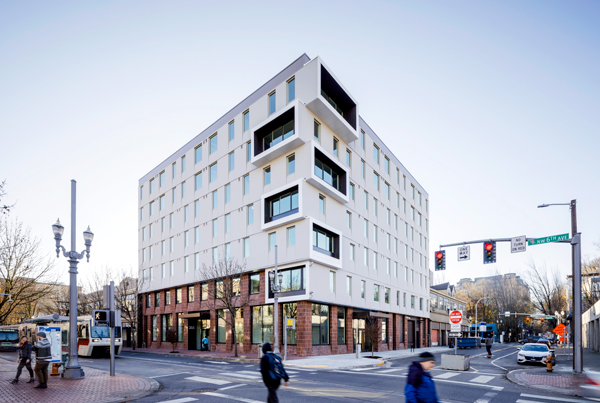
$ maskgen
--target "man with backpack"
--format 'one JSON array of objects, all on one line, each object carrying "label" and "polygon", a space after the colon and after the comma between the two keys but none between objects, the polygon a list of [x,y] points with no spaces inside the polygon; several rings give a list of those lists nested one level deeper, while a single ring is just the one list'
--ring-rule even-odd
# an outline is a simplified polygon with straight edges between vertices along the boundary
[{"label": "man with backpack", "polygon": [[485,338],[485,343],[488,356],[486,357],[491,358],[492,354],[491,351],[493,344],[493,338],[491,335],[487,335],[489,336]]},{"label": "man with backpack", "polygon": [[284,385],[289,386],[289,377],[286,372],[281,361],[280,357],[274,354],[270,343],[266,343],[262,345],[263,356],[260,363],[260,370],[265,384],[268,390],[268,396],[267,403],[277,403],[279,402],[277,394],[277,390],[280,385],[282,377],[284,380]]},{"label": "man with backpack", "polygon": [[404,393],[406,397],[406,403],[437,403],[439,402],[436,391],[435,385],[429,372],[435,365],[434,355],[428,352],[424,352],[419,355],[418,360],[413,362],[410,366],[407,382]]}]

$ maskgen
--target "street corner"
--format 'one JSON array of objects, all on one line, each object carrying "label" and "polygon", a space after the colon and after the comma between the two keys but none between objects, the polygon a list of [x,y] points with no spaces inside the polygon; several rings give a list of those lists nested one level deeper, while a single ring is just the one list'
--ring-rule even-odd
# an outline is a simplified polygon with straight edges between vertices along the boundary
[{"label": "street corner", "polygon": [[519,369],[510,371],[506,374],[506,378],[510,381],[521,386],[569,396],[582,396],[581,385],[585,383],[585,378],[571,374],[567,374],[547,373],[545,369],[539,368],[535,369]]}]

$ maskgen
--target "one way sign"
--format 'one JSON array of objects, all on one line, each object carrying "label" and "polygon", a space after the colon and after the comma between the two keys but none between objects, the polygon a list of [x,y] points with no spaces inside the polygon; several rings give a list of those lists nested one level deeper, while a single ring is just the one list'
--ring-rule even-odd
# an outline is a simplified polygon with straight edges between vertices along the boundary
[{"label": "one way sign", "polygon": [[469,245],[465,245],[465,246],[458,247],[458,262],[470,260],[470,247]]},{"label": "one way sign", "polygon": [[110,320],[109,311],[107,310],[93,310],[92,314],[94,322],[93,326],[106,327],[110,326]]}]

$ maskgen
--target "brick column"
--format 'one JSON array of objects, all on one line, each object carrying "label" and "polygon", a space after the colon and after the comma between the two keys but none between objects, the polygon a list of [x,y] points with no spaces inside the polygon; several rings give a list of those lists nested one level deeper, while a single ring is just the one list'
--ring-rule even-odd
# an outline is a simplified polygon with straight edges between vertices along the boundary
[{"label": "brick column", "polygon": [[217,319],[218,321],[217,313],[215,309],[211,309],[210,312],[210,324],[209,345],[210,351],[216,351],[217,343]]},{"label": "brick column", "polygon": [[404,348],[407,349],[408,347],[408,331],[407,333],[408,325],[408,318],[405,314],[403,317],[403,332]]},{"label": "brick column", "polygon": [[352,353],[354,352],[353,341],[353,320],[352,322],[353,316],[353,309],[351,308],[347,308],[346,311],[346,339],[347,353]]},{"label": "brick column", "polygon": [[246,306],[243,311],[244,327],[243,352],[246,353],[252,353],[252,307]]},{"label": "brick column", "polygon": [[392,348],[393,350],[397,350],[401,348],[400,346],[401,334],[400,335],[401,327],[400,325],[401,315],[397,314],[393,314],[392,322],[391,325],[393,329],[393,339]]},{"label": "brick column", "polygon": [[330,336],[331,354],[338,354],[338,339],[337,335],[338,331],[337,324],[337,306],[332,305],[330,308]]},{"label": "brick column", "polygon": [[225,347],[226,351],[231,352],[233,351],[233,334],[234,328],[228,323],[234,323],[231,310],[227,312],[225,312],[226,318],[225,322],[226,332],[226,340]]},{"label": "brick column", "polygon": [[312,355],[312,324],[311,320],[312,312],[312,304],[307,301],[297,301],[297,319],[296,323],[297,333],[297,354],[304,357]]}]

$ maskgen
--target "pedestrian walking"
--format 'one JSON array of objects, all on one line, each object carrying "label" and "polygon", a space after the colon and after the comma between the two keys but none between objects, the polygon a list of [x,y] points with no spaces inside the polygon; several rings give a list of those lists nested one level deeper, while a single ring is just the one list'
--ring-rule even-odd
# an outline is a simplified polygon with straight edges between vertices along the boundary
[{"label": "pedestrian walking", "polygon": [[31,365],[31,359],[32,345],[28,341],[27,337],[23,336],[21,339],[21,343],[18,349],[18,358],[17,362],[19,363],[16,376],[10,383],[13,384],[17,384],[20,376],[22,372],[23,367],[26,367],[29,373],[30,377],[29,381],[27,383],[34,383],[34,374]]},{"label": "pedestrian walking", "polygon": [[39,384],[34,388],[39,389],[43,389],[47,388],[48,374],[48,367],[52,359],[51,352],[51,343],[47,340],[45,332],[37,332],[38,342],[33,348],[36,353],[36,364],[34,370],[38,380]]},{"label": "pedestrian walking", "polygon": [[268,394],[267,403],[278,403],[277,389],[279,388],[282,377],[284,380],[284,385],[289,386],[289,377],[286,372],[281,361],[281,358],[273,353],[271,343],[266,343],[262,345],[263,356],[260,363],[260,370],[265,384],[268,390]]},{"label": "pedestrian walking", "polygon": [[419,355],[418,360],[413,362],[409,367],[409,372],[404,393],[406,397],[406,403],[439,403],[434,382],[429,372],[435,365],[434,355],[428,352],[424,352]]},{"label": "pedestrian walking", "polygon": [[202,343],[203,351],[209,351],[209,341],[207,337],[206,336],[202,339]]},{"label": "pedestrian walking", "polygon": [[487,335],[489,336],[485,338],[485,343],[488,356],[486,357],[491,358],[492,354],[491,351],[493,343],[493,339],[492,335]]}]

